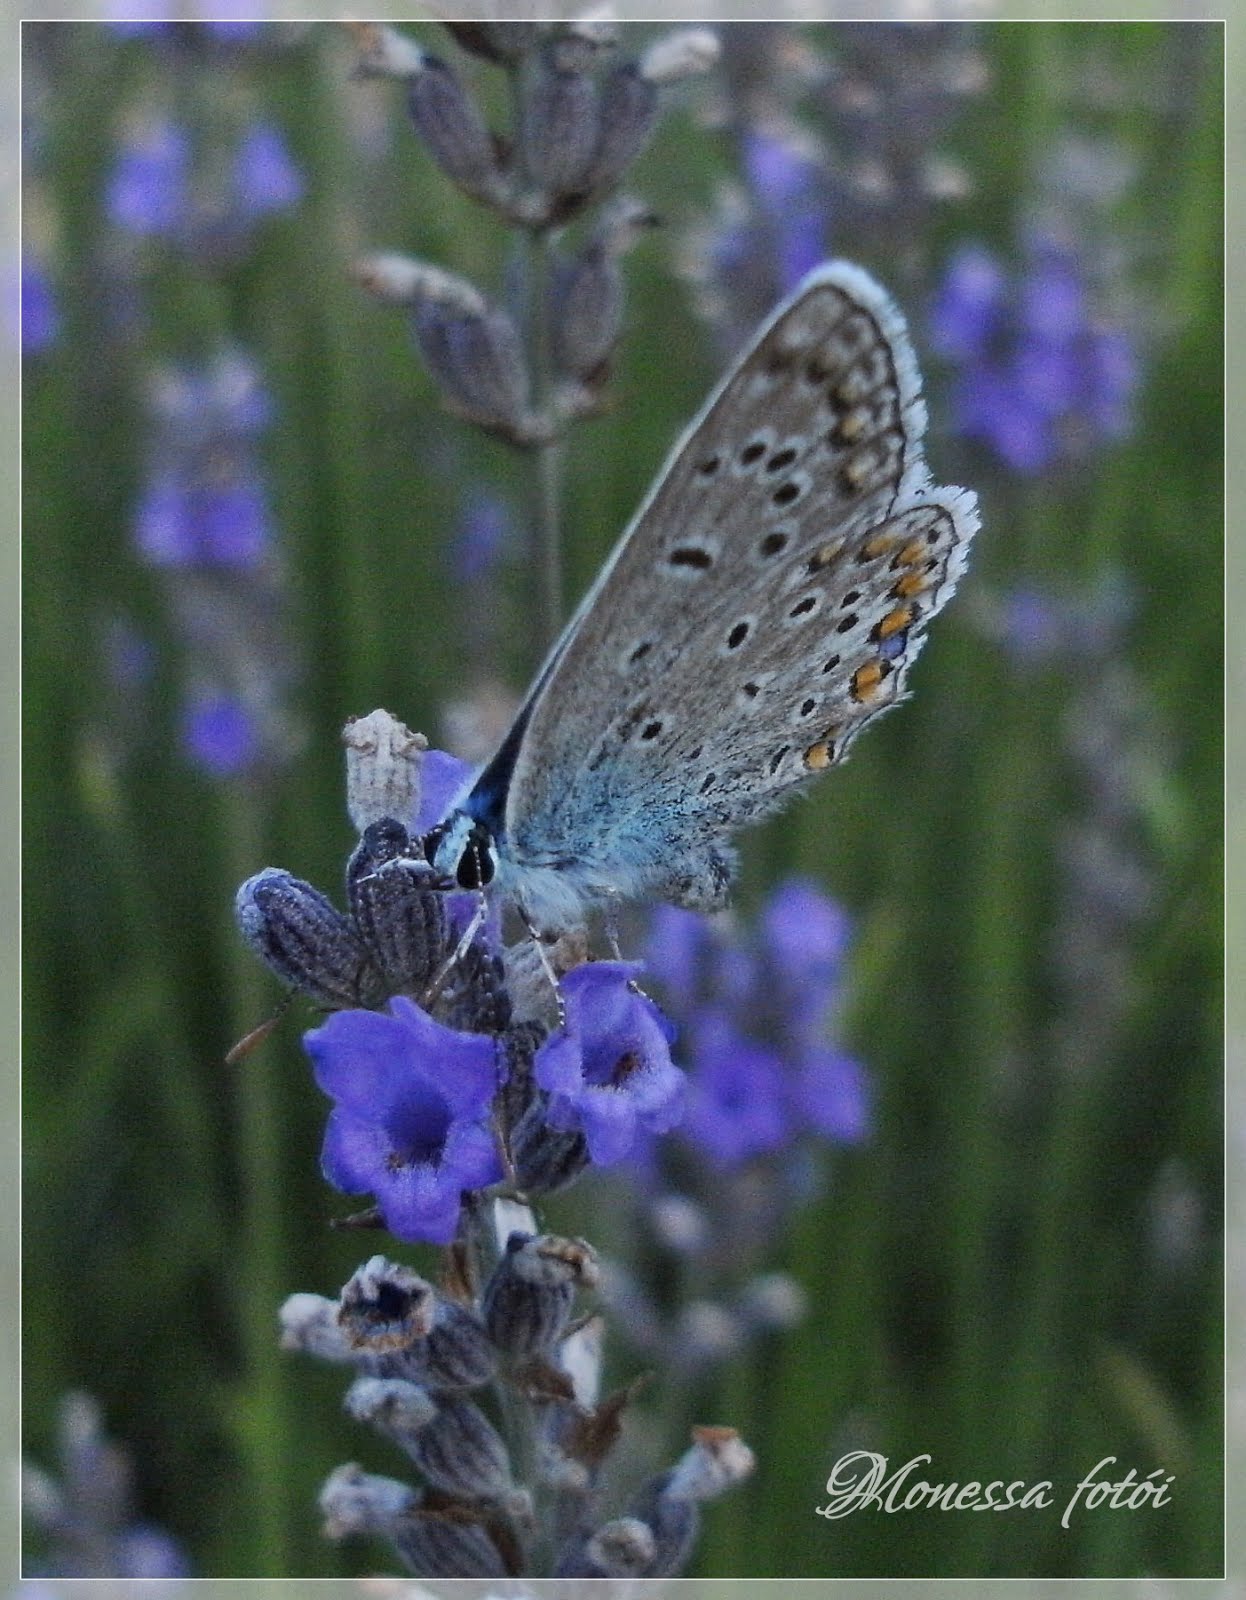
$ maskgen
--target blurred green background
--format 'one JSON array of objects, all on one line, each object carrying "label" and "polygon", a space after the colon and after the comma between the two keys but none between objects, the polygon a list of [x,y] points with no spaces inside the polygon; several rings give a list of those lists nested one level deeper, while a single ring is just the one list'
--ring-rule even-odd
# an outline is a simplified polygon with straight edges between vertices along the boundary
[{"label": "blurred green background", "polygon": [[[832,245],[892,285],[909,315],[928,384],[935,477],[978,488],[984,517],[971,572],[912,677],[913,702],[877,727],[812,798],[746,842],[745,908],[789,867],[812,873],[852,911],[857,930],[845,1035],[875,1076],[876,1126],[868,1145],[836,1156],[830,1193],[800,1217],[779,1259],[808,1288],[810,1316],[725,1376],[707,1419],[738,1424],[761,1458],[755,1482],[708,1516],[699,1571],[724,1576],[1215,1576],[1222,1540],[1221,1036],[1222,226],[1221,30],[1213,24],[980,24],[972,41],[987,73],[939,138],[969,179],[923,215],[919,247],[901,260],[884,232],[830,227]],[[47,1463],[58,1396],[86,1387],[133,1453],[141,1507],[183,1541],[200,1575],[324,1575],[376,1569],[382,1552],[328,1546],[318,1533],[314,1494],[339,1460],[395,1469],[340,1413],[341,1375],[276,1351],[276,1306],[295,1289],[332,1294],[381,1239],[328,1231],[342,1204],[317,1175],[324,1108],[297,1043],[304,1012],[235,1069],[221,1058],[276,1003],[277,988],[238,945],[230,909],[236,883],[269,862],[333,890],[350,845],[337,734],[346,716],[380,705],[441,739],[447,705],[482,689],[476,596],[447,554],[472,491],[488,487],[521,526],[529,505],[526,463],[443,413],[398,312],[369,301],[349,276],[360,252],[402,248],[500,290],[509,236],[448,187],[405,126],[396,88],[351,82],[349,41],[325,24],[230,53],[55,22],[25,26],[27,246],[46,267],[57,326],[25,364],[25,1150],[23,1307],[26,1450]],[[933,355],[925,312],[943,268],[966,239],[1013,263],[1042,160],[1071,127],[1126,152],[1134,176],[1107,207],[1141,376],[1131,430],[1068,466],[1020,473],[957,433],[954,365]],[[281,753],[242,777],[214,777],[187,757],[178,734],[194,666],[169,582],[134,552],[133,523],[155,437],[145,396],[161,363],[207,360],[227,340],[246,348],[274,407],[259,447],[281,561],[256,638],[290,657]],[[740,163],[717,84],[680,93],[630,184],[665,220],[628,260],[629,310],[608,415],[577,428],[567,458],[566,571],[572,595],[587,584],[723,359],[679,267]],[[244,102],[282,127],[304,181],[302,197],[215,255],[121,234],[106,205],[119,142],[135,117],[172,94],[204,139]],[[1055,1513],[814,1516],[831,1462],[853,1447],[932,1457],[931,1478],[1052,1480],[1058,1501],[1102,1457],[1176,1478],[1164,1509],[1083,1515],[1064,1531]],[[1069,841],[1111,829],[1148,888],[1130,917],[1099,914]],[[523,557],[513,553],[488,601],[510,690],[520,690],[533,663]],[[1070,646],[1024,658],[1009,603],[1021,591],[1091,622]],[[557,1222],[593,1238],[593,1180],[559,1202]],[[796,27],[798,47],[834,61],[853,25]],[[145,642],[139,677],[117,669],[117,623]],[[833,151],[842,130],[801,103],[794,110]],[[1097,621],[1102,595],[1128,594],[1125,621]],[[1129,804],[1105,803],[1099,778],[1119,780]],[[450,56],[431,25],[411,32]]]}]

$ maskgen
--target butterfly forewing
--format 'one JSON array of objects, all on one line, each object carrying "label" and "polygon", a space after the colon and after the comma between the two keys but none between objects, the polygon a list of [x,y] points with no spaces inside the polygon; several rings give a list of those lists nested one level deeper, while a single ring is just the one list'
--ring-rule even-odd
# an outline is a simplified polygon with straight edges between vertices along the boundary
[{"label": "butterfly forewing", "polygon": [[931,488],[920,449],[925,419],[917,371],[900,313],[861,270],[836,262],[811,275],[738,360],[674,451],[618,549],[575,616],[535,699],[510,781],[506,809],[506,850],[516,867],[574,861],[631,895],[670,878],[673,858],[772,810],[795,785],[838,760],[864,721],[896,701],[926,624],[951,593],[977,520],[973,495]]}]

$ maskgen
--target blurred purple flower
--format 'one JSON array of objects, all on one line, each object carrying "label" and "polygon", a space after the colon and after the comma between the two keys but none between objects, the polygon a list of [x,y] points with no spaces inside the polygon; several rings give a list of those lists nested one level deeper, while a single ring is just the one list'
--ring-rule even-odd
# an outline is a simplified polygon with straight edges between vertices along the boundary
[{"label": "blurred purple flower", "polygon": [[134,535],[139,552],[154,565],[166,568],[202,568],[248,573],[257,571],[268,557],[273,537],[268,500],[253,441],[270,419],[269,401],[255,366],[240,352],[231,349],[203,368],[175,368],[161,374],[155,388],[155,435],[147,480],[135,510]]},{"label": "blurred purple flower", "polygon": [[730,1167],[783,1146],[793,1130],[786,1106],[787,1068],[778,1054],[738,1032],[726,1012],[715,1010],[700,1014],[691,1029],[691,1066],[686,1115],[680,1127],[680,1137],[703,1151],[716,1165]]},{"label": "blurred purple flower", "polygon": [[705,964],[710,946],[710,935],[705,918],[699,914],[662,903],[654,908],[649,921],[644,963],[658,978],[667,994],[685,1010],[690,1010],[697,998],[699,987],[705,975]]},{"label": "blurred purple flower", "polygon": [[742,140],[742,161],[747,186],[772,233],[780,293],[786,293],[827,255],[827,210],[819,165],[800,145],[796,138],[779,131],[754,127],[746,130]]},{"label": "blurred purple flower", "polygon": [[684,1076],[670,1058],[674,1029],[653,1002],[631,985],[642,966],[633,963],[593,962],[576,967],[564,977],[559,988],[565,1008],[565,1026],[541,1045],[534,1062],[535,1081],[551,1095],[547,1121],[556,1129],[583,1132],[592,1162],[608,1166],[626,1157],[641,1131],[665,1132],[677,1124],[683,1112]]},{"label": "blurred purple flower", "polygon": [[184,708],[182,731],[184,748],[192,760],[214,778],[223,779],[237,776],[251,769],[261,757],[261,743],[254,718],[237,698],[222,692],[212,691],[195,694]]},{"label": "blurred purple flower", "polygon": [[510,518],[506,507],[500,500],[486,493],[478,493],[471,498],[460,520],[451,542],[451,569],[456,581],[465,585],[477,584],[487,577],[495,567],[510,535]]},{"label": "blurred purple flower", "polygon": [[269,546],[271,531],[264,489],[256,471],[248,463],[245,477],[215,485],[201,485],[185,479],[177,467],[157,468],[146,487],[135,514],[135,539],[141,554],[156,566],[213,567],[245,572],[261,565]]},{"label": "blurred purple flower", "polygon": [[321,1162],[326,1179],[345,1193],[373,1193],[388,1228],[402,1240],[448,1244],[456,1232],[463,1193],[501,1180],[503,1169],[490,1116],[499,1077],[497,1043],[490,1035],[465,1033],[441,1026],[406,997],[394,997],[387,1012],[340,1011],[303,1037],[320,1088],[336,1102],[326,1130]]},{"label": "blurred purple flower", "polygon": [[693,914],[662,906],[651,917],[646,961],[677,1015],[690,1019],[689,1109],[679,1136],[724,1165],[788,1143],[804,1130],[837,1142],[857,1142],[867,1130],[869,1113],[865,1070],[828,1046],[824,1037],[838,997],[851,934],[849,917],[812,879],[793,877],[778,885],[762,908],[755,937],[728,937]]},{"label": "blurred purple flower", "polygon": [[59,330],[59,319],[48,274],[40,260],[28,250],[22,255],[20,286],[20,330],[22,356],[30,356],[41,352],[53,343]]},{"label": "blurred purple flower", "polygon": [[451,805],[473,775],[474,768],[445,751],[430,749],[424,753],[421,764],[421,795],[418,815],[414,822],[413,832],[422,836],[444,819]]},{"label": "blurred purple flower", "polygon": [[932,341],[960,371],[952,399],[960,432],[985,444],[1009,467],[1028,476],[1042,473],[1064,456],[1083,454],[1095,444],[1119,438],[1128,431],[1138,371],[1134,342],[1126,327],[1095,321],[1085,272],[1073,250],[1039,234],[1029,238],[1019,276],[1010,284],[997,260],[979,246],[965,246],[953,256],[931,309]]},{"label": "blurred purple flower", "polygon": [[[227,19],[218,15],[214,20],[203,20],[201,25],[206,33],[225,44],[243,43],[256,38],[267,24],[263,19]],[[224,10],[229,8],[213,6],[214,11]]]},{"label": "blurred purple flower", "polygon": [[118,1570],[121,1577],[131,1579],[169,1579],[190,1577],[193,1570],[181,1545],[161,1527],[148,1523],[138,1523],[122,1531],[118,1538]]},{"label": "blurred purple flower", "polygon": [[107,185],[105,205],[108,218],[115,225],[138,236],[173,235],[182,227],[189,209],[190,144],[184,128],[167,118],[156,118],[121,141]]},{"label": "blurred purple flower", "polygon": [[958,361],[980,358],[985,352],[1005,309],[1007,294],[1006,276],[998,260],[983,247],[967,244],[954,253],[932,307],[930,320],[932,343],[941,354]]},{"label": "blurred purple flower", "polygon": [[235,199],[242,215],[249,220],[257,220],[291,208],[301,200],[304,190],[303,178],[292,158],[285,136],[275,124],[256,120],[243,133],[235,157],[233,182]]},{"label": "blurred purple flower", "polygon": [[777,885],[761,911],[760,930],[763,947],[778,990],[785,1021],[791,1031],[802,1034],[822,1026],[837,991],[850,939],[850,922],[846,912],[826,895],[812,879],[792,877]]},{"label": "blurred purple flower", "polygon": [[871,1127],[871,1099],[869,1077],[863,1066],[854,1059],[827,1047],[817,1047],[807,1051],[797,1071],[794,1087],[795,1104],[809,1126],[823,1138],[839,1144],[859,1144],[867,1138]]}]

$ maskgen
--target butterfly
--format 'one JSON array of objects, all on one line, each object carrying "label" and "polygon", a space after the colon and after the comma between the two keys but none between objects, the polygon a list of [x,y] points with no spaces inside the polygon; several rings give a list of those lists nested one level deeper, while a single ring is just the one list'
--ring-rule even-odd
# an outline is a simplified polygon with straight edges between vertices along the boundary
[{"label": "butterfly", "polygon": [[677,443],[636,515],[546,659],[496,754],[424,843],[436,870],[468,889],[495,882],[541,932],[577,926],[596,902],[653,898],[708,911],[726,902],[736,862],[733,835],[781,807],[816,775],[841,762],[865,723],[897,704],[929,623],[953,594],[980,518],[974,493],[932,484],[921,446],[927,420],[920,377],[903,316],[886,291],[854,264],[833,260],[812,271],[759,328]]}]

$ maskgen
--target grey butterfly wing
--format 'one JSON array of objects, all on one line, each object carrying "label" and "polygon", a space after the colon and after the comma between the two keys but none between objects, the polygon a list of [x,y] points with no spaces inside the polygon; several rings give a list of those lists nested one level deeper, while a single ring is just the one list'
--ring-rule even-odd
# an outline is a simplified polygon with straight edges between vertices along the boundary
[{"label": "grey butterfly wing", "polygon": [[926,422],[918,372],[902,317],[886,293],[857,267],[833,262],[811,274],[760,330],[677,445],[610,561],[578,610],[534,692],[505,800],[506,855],[517,873],[550,870],[572,875],[582,893],[662,894],[688,903],[699,899],[698,880],[728,860],[723,844],[737,828],[773,810],[813,774],[837,762],[865,721],[896,702],[926,626],[952,593],[977,523],[976,499],[968,491],[931,487],[920,444]]}]

